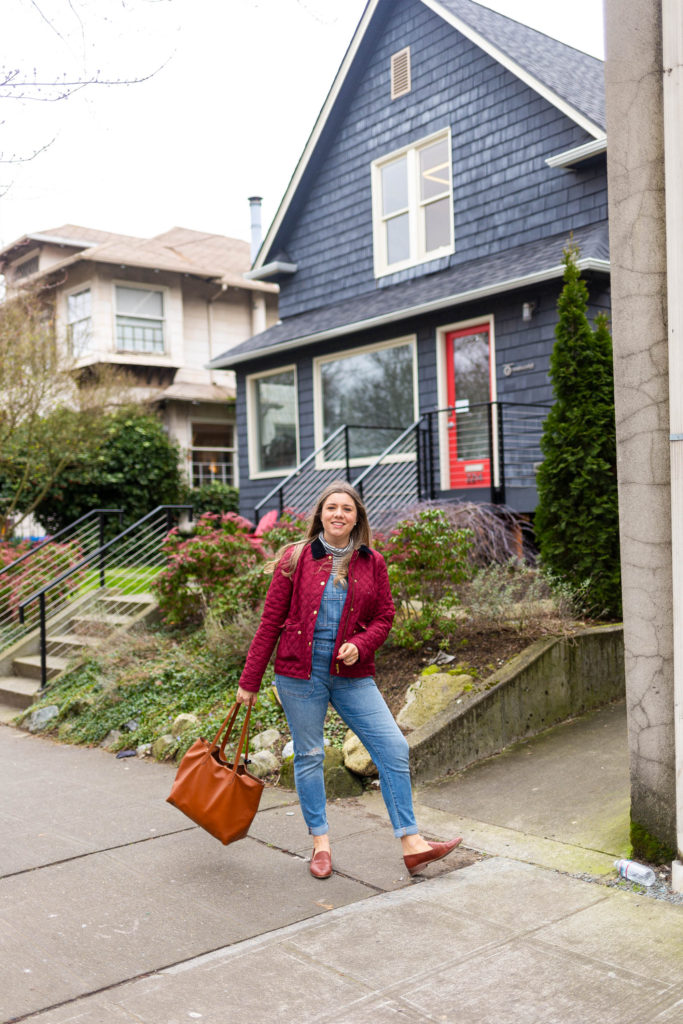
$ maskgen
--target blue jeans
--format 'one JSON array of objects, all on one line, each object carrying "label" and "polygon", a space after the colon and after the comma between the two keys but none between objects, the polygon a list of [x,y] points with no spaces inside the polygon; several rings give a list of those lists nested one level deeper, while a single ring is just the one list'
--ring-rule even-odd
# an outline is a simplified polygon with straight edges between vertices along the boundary
[{"label": "blue jeans", "polygon": [[288,721],[294,745],[294,778],[303,816],[310,833],[316,837],[328,833],[323,766],[324,758],[324,739],[323,726],[329,703],[366,747],[379,771],[381,790],[396,837],[419,833],[413,811],[408,744],[371,677],[354,679],[330,674],[334,639],[314,638],[312,676],[308,680],[276,675],[275,679],[278,693]]}]

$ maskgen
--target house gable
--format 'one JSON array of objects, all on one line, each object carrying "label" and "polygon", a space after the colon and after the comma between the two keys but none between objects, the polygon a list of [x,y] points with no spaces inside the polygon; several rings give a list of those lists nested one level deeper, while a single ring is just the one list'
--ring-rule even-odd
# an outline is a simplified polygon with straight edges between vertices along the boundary
[{"label": "house gable", "polygon": [[[422,3],[552,104],[585,129],[592,141],[605,139],[604,93],[601,61],[470,0],[422,0]],[[259,276],[279,256],[288,221],[297,216],[300,203],[300,186],[309,187],[308,178],[319,157],[319,151],[333,134],[340,115],[339,108],[344,106],[356,83],[358,71],[381,32],[385,21],[400,4],[383,0],[370,0],[363,15],[255,262],[253,276]]]},{"label": "house gable", "polygon": [[[546,166],[548,156],[576,148],[594,139],[584,127],[503,64],[457,28],[421,0],[398,0],[389,8],[378,8],[375,25],[367,28],[353,67],[344,81],[346,96],[339,95],[336,115],[325,123],[326,137],[308,163],[306,186],[300,188],[270,246],[262,249],[257,262],[270,261],[283,251],[298,271],[281,280],[280,314],[283,319],[417,277],[441,271],[536,240],[569,232],[606,219],[604,158],[573,171]],[[373,216],[370,182],[371,162],[447,128],[452,138],[454,253],[376,280],[373,265]],[[411,48],[411,91],[392,102],[390,91],[391,56],[409,44]],[[483,9],[464,0],[465,6]]]}]

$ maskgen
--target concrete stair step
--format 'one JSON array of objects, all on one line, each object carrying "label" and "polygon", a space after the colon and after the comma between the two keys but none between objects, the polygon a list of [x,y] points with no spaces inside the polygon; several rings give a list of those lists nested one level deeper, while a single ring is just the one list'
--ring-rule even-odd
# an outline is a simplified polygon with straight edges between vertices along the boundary
[{"label": "concrete stair step", "polygon": [[152,605],[156,603],[156,598],[151,593],[119,594],[105,592],[98,599],[101,604],[106,604],[111,605],[112,609],[117,608],[122,610],[129,607],[137,609]]},{"label": "concrete stair step", "polygon": [[0,701],[0,724],[11,724],[14,718],[20,713],[21,709],[16,706],[4,703]]},{"label": "concrete stair step", "polygon": [[[39,654],[15,658],[13,662],[13,667],[18,676],[27,678],[40,680],[41,674],[41,659]],[[52,679],[66,668],[70,659],[49,655],[46,660],[47,678]]]},{"label": "concrete stair step", "polygon": [[66,648],[68,654],[72,654],[89,647],[97,647],[101,642],[101,638],[94,636],[90,636],[74,633],[66,633],[49,635],[46,639],[48,652],[50,655]]},{"label": "concrete stair step", "polygon": [[119,614],[105,614],[89,613],[75,615],[71,622],[70,632],[87,638],[92,637],[106,637],[114,630],[130,622],[131,616]]},{"label": "concrete stair step", "polygon": [[[27,708],[33,703],[40,689],[39,680],[18,676],[0,676],[0,706],[11,707],[15,716],[21,710]],[[0,719],[6,721],[8,719]]]}]

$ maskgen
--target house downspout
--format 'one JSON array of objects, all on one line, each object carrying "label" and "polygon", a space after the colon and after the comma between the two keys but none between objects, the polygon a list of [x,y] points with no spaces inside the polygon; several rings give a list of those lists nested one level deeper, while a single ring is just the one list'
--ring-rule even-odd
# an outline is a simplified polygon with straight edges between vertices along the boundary
[{"label": "house downspout", "polygon": [[[254,195],[248,198],[250,209],[251,221],[250,225],[251,231],[251,262],[253,266],[261,246],[262,238],[262,220],[261,215],[262,197]],[[264,295],[254,292],[252,296],[251,311],[251,329],[252,337],[266,330],[266,304]]]},{"label": "house downspout", "polygon": [[663,89],[667,262],[668,359],[669,371],[671,507],[672,541],[674,672],[674,730],[675,742],[677,858],[672,865],[672,889],[683,893],[683,304],[679,285],[683,279],[683,192],[680,185],[683,172],[683,136],[680,127],[683,122],[683,0],[662,0],[662,21]]}]

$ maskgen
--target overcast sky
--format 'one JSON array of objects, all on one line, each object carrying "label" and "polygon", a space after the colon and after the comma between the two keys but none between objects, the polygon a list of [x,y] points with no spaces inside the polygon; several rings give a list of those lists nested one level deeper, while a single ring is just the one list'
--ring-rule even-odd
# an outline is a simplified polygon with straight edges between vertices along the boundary
[{"label": "overcast sky", "polygon": [[[177,225],[249,239],[248,195],[263,195],[264,229],[272,219],[365,6],[365,0],[2,0],[3,26],[0,42],[0,81],[16,71],[13,81],[81,80],[93,76],[115,80],[150,78],[130,85],[90,85],[57,102],[54,88],[0,88],[0,245],[27,233],[70,223],[147,237]],[[596,56],[603,57],[603,21],[601,0],[573,0],[569,5],[550,0],[486,0],[489,7]]]}]

